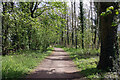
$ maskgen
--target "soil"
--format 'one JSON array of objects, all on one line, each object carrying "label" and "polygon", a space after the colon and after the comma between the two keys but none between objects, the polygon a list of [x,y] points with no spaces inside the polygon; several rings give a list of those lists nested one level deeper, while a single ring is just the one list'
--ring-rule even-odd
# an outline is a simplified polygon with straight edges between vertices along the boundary
[{"label": "soil", "polygon": [[41,80],[47,79],[48,80],[86,80],[80,73],[80,72],[75,65],[71,58],[70,58],[68,53],[66,52],[64,52],[64,50],[60,48],[54,48],[54,50],[50,56],[49,56],[41,62],[39,66],[35,67],[37,68],[35,69],[30,73],[32,74],[30,74],[25,78],[33,78]]}]

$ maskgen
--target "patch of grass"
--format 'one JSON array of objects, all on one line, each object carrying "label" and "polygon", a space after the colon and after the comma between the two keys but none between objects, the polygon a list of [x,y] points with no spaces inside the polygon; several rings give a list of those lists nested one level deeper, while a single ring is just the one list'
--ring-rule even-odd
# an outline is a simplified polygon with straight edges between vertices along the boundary
[{"label": "patch of grass", "polygon": [[96,68],[97,66],[98,60],[99,60],[98,56],[100,51],[99,50],[91,49],[77,49],[69,48],[65,48],[63,49],[69,53],[71,58],[72,58],[75,63],[80,71],[81,75],[82,74],[87,78],[98,78],[101,77],[97,74],[100,72],[102,72]]},{"label": "patch of grass", "polygon": [[17,52],[16,54],[12,55],[10,55],[2,56],[2,78],[6,78],[4,79],[9,78],[16,78],[23,77],[31,71],[34,69],[32,68],[35,68],[40,62],[41,61],[52,52],[53,48],[48,48],[48,51],[47,52],[41,53],[41,52],[40,50],[34,51],[25,51]]},{"label": "patch of grass", "polygon": [[97,80],[101,80],[101,78],[109,78],[107,79],[112,78],[118,78],[117,73],[115,72],[107,72],[99,70],[96,68],[99,60],[99,56],[100,50],[92,49],[81,49],[69,48],[65,48],[63,49],[69,53],[71,58],[72,58],[74,62],[77,66],[80,71],[80,75],[81,74],[85,75],[83,76],[92,80],[94,79],[92,78],[97,78]]}]

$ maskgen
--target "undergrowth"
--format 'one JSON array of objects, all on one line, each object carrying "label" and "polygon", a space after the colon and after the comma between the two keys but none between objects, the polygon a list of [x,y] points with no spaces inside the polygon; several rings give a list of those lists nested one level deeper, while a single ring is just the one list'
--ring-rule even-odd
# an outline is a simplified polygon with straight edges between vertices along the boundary
[{"label": "undergrowth", "polygon": [[94,78],[98,78],[96,79],[99,80],[102,78],[108,78],[109,80],[110,77],[115,78],[117,78],[116,74],[115,76],[113,72],[107,72],[100,70],[99,70],[96,68],[99,60],[99,56],[100,50],[92,49],[84,49],[78,48],[80,49],[70,48],[64,48],[64,50],[68,52],[70,55],[70,56],[73,60],[77,66],[80,71],[80,74],[83,74],[83,76],[91,80]]},{"label": "undergrowth", "polygon": [[33,67],[34,69],[40,62],[41,61],[47,56],[50,54],[53,49],[54,48],[47,48],[49,49],[45,52],[43,53],[42,54],[40,50],[34,51],[24,51],[18,52],[13,55],[14,54],[10,55],[2,56],[2,78],[6,79],[9,78],[14,78],[25,77],[26,73],[27,75],[32,69],[33,71]]}]

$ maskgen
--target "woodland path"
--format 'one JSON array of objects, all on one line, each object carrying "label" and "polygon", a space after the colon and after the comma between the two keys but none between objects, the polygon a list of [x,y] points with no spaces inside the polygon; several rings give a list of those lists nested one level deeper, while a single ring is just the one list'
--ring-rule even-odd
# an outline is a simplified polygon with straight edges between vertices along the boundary
[{"label": "woodland path", "polygon": [[80,73],[79,75],[79,70],[77,68],[74,64],[74,63],[70,58],[68,54],[69,53],[63,52],[65,51],[60,48],[54,48],[54,50],[52,54],[42,61],[38,67],[36,67],[36,68],[32,73],[27,76],[27,78],[39,78],[41,80],[47,79],[50,80],[64,80],[62,79],[67,80],[86,80]]}]

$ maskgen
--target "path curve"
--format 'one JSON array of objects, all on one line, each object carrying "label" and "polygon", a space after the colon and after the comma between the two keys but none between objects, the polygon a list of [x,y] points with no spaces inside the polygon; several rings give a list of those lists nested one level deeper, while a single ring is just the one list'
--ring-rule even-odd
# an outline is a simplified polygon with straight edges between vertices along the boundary
[{"label": "path curve", "polygon": [[42,80],[43,79],[51,79],[49,78],[53,79],[54,77],[54,80],[56,79],[56,80],[60,79],[71,80],[87,80],[83,77],[81,77],[83,76],[79,74],[79,71],[74,64],[74,63],[70,58],[68,54],[69,53],[64,52],[64,50],[60,48],[54,48],[54,50],[52,54],[42,61],[38,67],[30,74],[26,77],[29,78],[38,78]]}]

